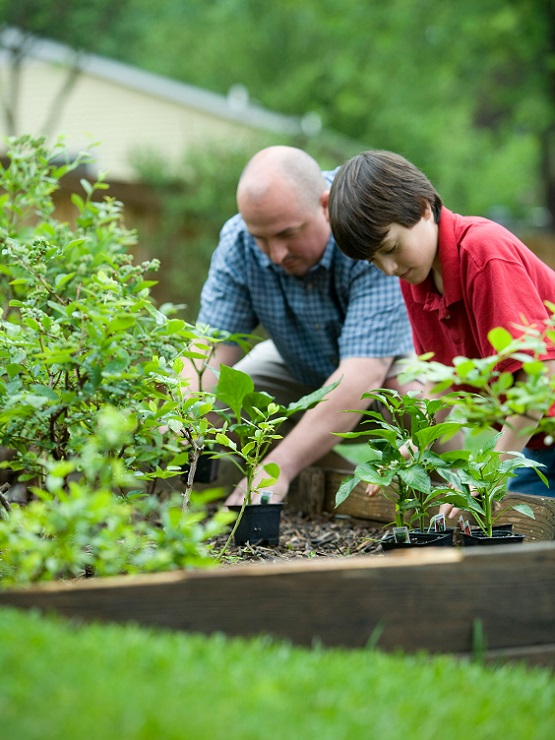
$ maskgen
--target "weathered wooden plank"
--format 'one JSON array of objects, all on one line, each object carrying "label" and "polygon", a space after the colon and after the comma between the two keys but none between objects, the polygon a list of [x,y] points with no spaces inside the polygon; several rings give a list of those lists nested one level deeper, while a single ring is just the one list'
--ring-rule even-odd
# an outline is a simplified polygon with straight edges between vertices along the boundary
[{"label": "weathered wooden plank", "polygon": [[515,531],[525,534],[527,542],[555,540],[555,498],[528,495],[517,493],[507,493],[500,504],[504,508],[524,503],[530,506],[534,512],[535,520],[510,508],[501,515],[500,523],[512,523]]},{"label": "weathered wooden plank", "polygon": [[534,666],[551,668],[555,668],[555,644],[546,645],[526,646],[522,647],[493,650],[486,650],[484,657],[484,661],[489,664],[498,664],[511,662],[524,663],[530,666]]},{"label": "weathered wooden plank", "polygon": [[311,467],[304,470],[293,482],[287,498],[287,505],[297,510],[312,516],[322,513],[324,506],[324,502],[326,479],[326,474],[323,468],[315,467]]},{"label": "weathered wooden plank", "polygon": [[362,484],[357,485],[346,500],[339,507],[335,508],[335,497],[342,481],[351,471],[331,470],[325,470],[325,487],[324,510],[386,524],[391,522],[395,519],[394,504],[383,496],[379,495],[370,497],[365,493],[366,485]]},{"label": "weathered wooden plank", "polygon": [[404,551],[383,557],[363,556],[354,558],[231,566],[209,571],[92,580],[0,592],[0,606],[36,608],[86,620],[133,621],[139,624],[194,632],[249,636],[264,633],[309,646],[316,640],[328,646],[362,647],[380,631],[378,646],[385,650],[403,649],[410,652],[422,649],[435,653],[471,653],[474,620],[480,619],[490,651],[555,644],[555,542],[530,545],[486,547],[467,550],[430,548],[416,553]]}]

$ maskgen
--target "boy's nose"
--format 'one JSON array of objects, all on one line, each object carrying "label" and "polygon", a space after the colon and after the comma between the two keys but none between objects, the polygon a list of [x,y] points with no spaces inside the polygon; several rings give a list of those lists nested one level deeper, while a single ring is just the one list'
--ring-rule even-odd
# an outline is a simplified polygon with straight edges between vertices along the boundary
[{"label": "boy's nose", "polygon": [[379,260],[376,258],[377,265],[386,275],[391,276],[395,275],[397,269],[397,265],[395,260],[388,256],[380,256]]}]

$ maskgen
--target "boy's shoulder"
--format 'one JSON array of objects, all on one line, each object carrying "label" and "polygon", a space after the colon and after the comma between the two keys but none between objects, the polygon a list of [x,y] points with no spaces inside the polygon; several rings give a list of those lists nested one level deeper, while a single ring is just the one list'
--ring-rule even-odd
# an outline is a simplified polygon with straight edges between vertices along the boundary
[{"label": "boy's shoulder", "polygon": [[450,241],[456,246],[460,254],[471,251],[475,258],[479,255],[486,260],[492,257],[508,256],[530,251],[525,244],[514,234],[501,224],[481,216],[465,216],[442,209],[440,224],[440,239]]}]

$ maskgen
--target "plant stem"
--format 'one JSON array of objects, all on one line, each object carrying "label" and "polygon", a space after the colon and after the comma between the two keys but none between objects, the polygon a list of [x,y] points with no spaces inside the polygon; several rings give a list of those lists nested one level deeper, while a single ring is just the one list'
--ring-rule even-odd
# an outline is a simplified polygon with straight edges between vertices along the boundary
[{"label": "plant stem", "polygon": [[247,496],[245,496],[242,505],[241,509],[230,533],[221,551],[217,557],[218,560],[222,560],[221,559],[227,550],[236,531],[239,525],[246,507],[247,503]]}]

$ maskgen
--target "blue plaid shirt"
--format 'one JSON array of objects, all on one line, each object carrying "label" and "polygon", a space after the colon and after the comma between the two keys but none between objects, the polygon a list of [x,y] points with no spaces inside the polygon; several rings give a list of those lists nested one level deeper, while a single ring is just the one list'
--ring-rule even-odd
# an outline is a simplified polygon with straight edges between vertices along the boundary
[{"label": "blue plaid shirt", "polygon": [[[320,388],[337,368],[341,360],[350,357],[388,357],[413,352],[410,325],[397,278],[388,277],[371,264],[350,259],[342,253],[331,235],[321,260],[302,277],[288,275],[259,249],[249,233],[241,216],[237,214],[226,223],[221,231],[219,244],[213,255],[208,277],[201,294],[201,305],[198,321],[228,332],[252,333],[260,324],[273,341],[293,376],[306,385]],[[323,172],[330,183],[335,172]]]}]

